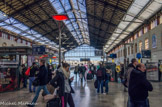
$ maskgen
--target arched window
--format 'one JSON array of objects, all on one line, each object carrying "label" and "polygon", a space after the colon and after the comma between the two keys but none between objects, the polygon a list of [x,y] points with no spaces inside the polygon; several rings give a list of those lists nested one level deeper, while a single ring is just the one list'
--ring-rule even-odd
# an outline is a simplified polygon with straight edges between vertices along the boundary
[{"label": "arched window", "polygon": [[139,52],[141,52],[142,48],[142,41],[140,41],[139,44]]},{"label": "arched window", "polygon": [[148,50],[149,48],[149,39],[147,37],[145,40],[145,50]]},{"label": "arched window", "polygon": [[137,53],[137,42],[135,45],[135,53]]}]

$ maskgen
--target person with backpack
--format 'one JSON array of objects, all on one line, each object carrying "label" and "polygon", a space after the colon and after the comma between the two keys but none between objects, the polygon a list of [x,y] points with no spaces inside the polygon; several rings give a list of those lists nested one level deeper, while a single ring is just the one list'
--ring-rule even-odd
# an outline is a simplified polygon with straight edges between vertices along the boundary
[{"label": "person with backpack", "polygon": [[101,93],[103,93],[103,85],[105,78],[105,74],[106,70],[103,64],[100,64],[100,66],[98,70],[97,71],[97,75],[96,73],[98,83],[97,92],[98,93],[100,93],[100,85],[101,87]]}]

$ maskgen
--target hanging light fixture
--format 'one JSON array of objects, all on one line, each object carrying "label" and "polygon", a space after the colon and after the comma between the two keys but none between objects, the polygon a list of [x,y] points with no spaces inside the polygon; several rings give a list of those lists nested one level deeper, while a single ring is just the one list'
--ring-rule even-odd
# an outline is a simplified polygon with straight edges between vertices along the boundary
[{"label": "hanging light fixture", "polygon": [[69,19],[67,15],[63,14],[58,14],[60,15],[54,15],[51,17],[55,20],[60,21],[68,20]]},{"label": "hanging light fixture", "polygon": [[61,25],[60,27],[61,20],[62,21],[69,20],[68,16],[65,14],[56,14],[58,15],[53,15],[52,18],[57,21],[60,21],[59,24],[59,63],[61,66],[61,37],[62,33],[61,32],[61,27],[60,29]]}]

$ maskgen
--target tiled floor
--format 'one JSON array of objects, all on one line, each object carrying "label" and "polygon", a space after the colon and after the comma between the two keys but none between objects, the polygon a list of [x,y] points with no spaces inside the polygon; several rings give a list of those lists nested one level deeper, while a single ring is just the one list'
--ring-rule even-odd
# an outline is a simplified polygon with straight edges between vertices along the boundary
[{"label": "tiled floor", "polygon": [[[82,84],[78,81],[74,80],[73,84],[72,85],[75,90],[75,94],[73,94],[73,96],[75,104],[76,107],[126,107],[127,99],[128,97],[127,92],[123,92],[123,87],[120,83],[110,82],[109,85],[109,95],[97,94],[93,84],[95,82],[92,80],[88,81]],[[25,106],[20,104],[18,105],[8,105],[6,106],[2,104],[1,103],[6,102],[17,103],[22,101],[23,102],[31,102],[34,96],[34,93],[29,93],[27,89],[23,89],[21,90],[13,92],[1,93],[0,92],[0,107],[25,107]],[[162,107],[162,83],[157,82],[153,82],[155,83],[152,83],[154,88],[153,92],[150,92],[150,97],[149,95],[150,103],[150,107]],[[35,107],[45,107],[46,105],[46,104],[43,100],[42,96],[40,94],[38,101],[37,100],[38,105]]]}]

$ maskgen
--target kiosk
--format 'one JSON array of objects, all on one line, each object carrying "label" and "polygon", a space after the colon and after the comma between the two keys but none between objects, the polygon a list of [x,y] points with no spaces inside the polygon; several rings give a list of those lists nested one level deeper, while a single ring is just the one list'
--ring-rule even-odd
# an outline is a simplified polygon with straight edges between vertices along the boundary
[{"label": "kiosk", "polygon": [[20,46],[18,47],[0,47],[0,92],[12,91],[17,90],[21,88],[22,88],[21,79],[21,70],[20,65],[22,64],[21,57],[23,55],[27,55],[27,56],[32,54],[32,49],[29,47]]}]

